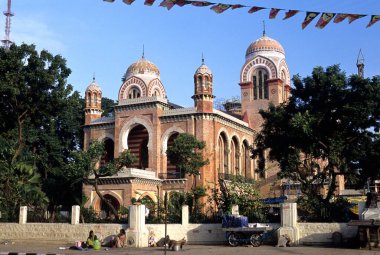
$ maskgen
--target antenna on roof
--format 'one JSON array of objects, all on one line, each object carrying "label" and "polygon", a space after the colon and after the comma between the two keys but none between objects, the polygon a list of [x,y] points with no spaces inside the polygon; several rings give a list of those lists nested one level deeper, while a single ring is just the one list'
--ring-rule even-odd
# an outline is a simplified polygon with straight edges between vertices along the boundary
[{"label": "antenna on roof", "polygon": [[10,38],[11,22],[11,17],[15,15],[11,12],[11,0],[8,0],[7,3],[7,11],[4,12],[5,17],[6,15],[5,33],[5,38],[2,40],[1,41],[6,49],[10,49],[9,48],[12,44],[13,43]]}]

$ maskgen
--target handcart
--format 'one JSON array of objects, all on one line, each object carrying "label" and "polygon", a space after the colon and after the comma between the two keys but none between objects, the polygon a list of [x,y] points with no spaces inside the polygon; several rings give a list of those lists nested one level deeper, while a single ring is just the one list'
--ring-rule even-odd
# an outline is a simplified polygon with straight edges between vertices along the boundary
[{"label": "handcart", "polygon": [[258,223],[254,224],[247,224],[247,217],[241,216],[228,216],[223,218],[222,229],[225,233],[226,238],[230,246],[235,247],[241,244],[250,244],[255,247],[260,246],[267,235],[268,230],[269,232],[273,228],[267,225]]}]

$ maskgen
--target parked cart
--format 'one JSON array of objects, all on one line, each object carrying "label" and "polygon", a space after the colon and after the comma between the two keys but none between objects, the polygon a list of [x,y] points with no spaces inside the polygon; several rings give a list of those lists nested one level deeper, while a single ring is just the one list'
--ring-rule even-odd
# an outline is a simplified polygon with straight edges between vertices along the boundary
[{"label": "parked cart", "polygon": [[270,226],[263,224],[255,223],[257,224],[248,224],[247,217],[243,216],[238,216],[226,215],[223,219],[222,228],[225,233],[226,238],[230,246],[236,247],[240,244],[250,244],[255,247],[257,247],[261,245],[268,231],[273,230]]}]

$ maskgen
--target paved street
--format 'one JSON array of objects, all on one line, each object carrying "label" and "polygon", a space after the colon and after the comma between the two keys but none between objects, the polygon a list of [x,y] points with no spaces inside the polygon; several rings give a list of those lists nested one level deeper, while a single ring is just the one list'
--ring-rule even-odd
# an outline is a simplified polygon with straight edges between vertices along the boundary
[{"label": "paved street", "polygon": [[[191,255],[245,255],[249,254],[270,255],[287,255],[291,254],[300,255],[352,255],[369,255],[380,254],[380,249],[374,250],[342,249],[319,247],[283,247],[279,248],[265,245],[260,247],[244,246],[236,247],[232,247],[221,245],[215,245],[211,246],[205,245],[185,245],[183,250],[178,252],[171,251],[167,251],[167,254]],[[102,250],[97,251],[93,250],[83,251],[65,249],[60,251],[59,247],[69,247],[71,244],[63,243],[39,242],[25,242],[23,243],[7,244],[9,245],[0,244],[0,255],[7,254],[11,252],[45,254],[69,254],[108,255],[112,254],[135,255],[144,254],[155,255],[164,254],[163,248],[140,248],[108,249],[102,248]]]}]

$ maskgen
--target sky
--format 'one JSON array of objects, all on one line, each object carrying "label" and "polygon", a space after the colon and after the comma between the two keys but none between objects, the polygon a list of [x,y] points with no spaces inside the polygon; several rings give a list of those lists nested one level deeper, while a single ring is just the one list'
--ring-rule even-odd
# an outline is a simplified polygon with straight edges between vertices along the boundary
[{"label": "sky", "polygon": [[[144,44],[145,58],[154,63],[160,70],[162,82],[165,88],[169,101],[188,107],[193,106],[192,96],[194,91],[193,80],[194,71],[200,66],[203,52],[206,65],[212,70],[214,79],[213,87],[216,98],[220,100],[240,95],[239,79],[241,69],[245,61],[245,51],[251,43],[262,36],[263,22],[265,20],[266,35],[278,41],[285,49],[287,63],[292,76],[298,74],[304,77],[310,74],[315,66],[326,67],[337,63],[348,75],[357,73],[356,61],[361,48],[365,61],[365,77],[380,75],[380,21],[368,29],[369,16],[357,20],[350,24],[346,21],[336,24],[331,21],[324,29],[315,28],[318,17],[303,30],[301,26],[306,14],[302,12],[287,20],[283,20],[285,11],[281,11],[275,19],[269,19],[269,10],[262,10],[252,14],[247,13],[249,8],[228,10],[220,14],[214,13],[209,7],[175,6],[169,11],[165,8],[159,6],[161,0],[157,0],[151,7],[144,5],[144,0],[137,0],[131,5],[126,5],[120,0],[109,3],[102,0],[12,0],[12,12],[11,39],[19,45],[23,42],[36,45],[38,50],[45,49],[54,54],[61,54],[67,61],[67,65],[72,71],[68,81],[83,97],[86,87],[90,84],[95,73],[96,81],[102,89],[103,96],[116,100],[123,76],[129,65],[141,58]],[[376,0],[220,0],[212,2],[311,11],[380,15],[380,1]],[[0,10],[5,11],[7,6],[7,0],[0,0]],[[0,26],[5,27],[5,15],[0,18]]]}]

